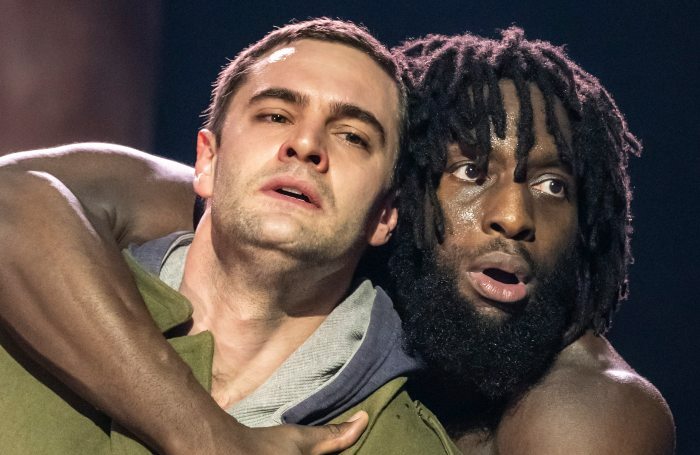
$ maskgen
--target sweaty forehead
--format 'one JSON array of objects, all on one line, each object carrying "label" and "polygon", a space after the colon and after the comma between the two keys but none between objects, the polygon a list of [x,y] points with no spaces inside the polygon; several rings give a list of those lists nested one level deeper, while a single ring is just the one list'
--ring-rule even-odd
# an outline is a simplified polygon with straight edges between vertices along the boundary
[{"label": "sweaty forehead", "polygon": [[[498,84],[505,116],[505,137],[498,137],[493,122],[490,131],[491,159],[512,161],[516,159],[516,151],[520,142],[525,140],[520,129],[520,123],[521,115],[525,114],[521,108],[521,99],[524,98],[529,101],[530,119],[527,123],[527,133],[531,133],[532,143],[530,149],[526,151],[528,166],[532,164],[546,162],[554,165],[559,159],[560,154],[555,139],[548,129],[545,98],[542,92],[535,83],[527,83],[528,94],[519,94],[513,81],[509,79],[501,79]],[[570,146],[572,137],[569,119],[562,103],[558,98],[552,98],[555,124],[561,133],[565,142]]]},{"label": "sweaty forehead", "polygon": [[[535,140],[535,147],[547,145],[554,145],[554,139],[548,131],[547,124],[546,107],[544,95],[538,86],[534,82],[529,82],[528,85],[530,103],[532,110],[532,127]],[[515,85],[511,79],[501,79],[499,83],[506,115],[507,126],[516,128],[521,116],[520,102]],[[570,121],[565,109],[560,99],[553,96],[553,108],[555,119],[566,141],[571,147],[571,140],[572,136],[571,131]]]},{"label": "sweaty forehead", "polygon": [[[492,150],[501,149],[513,151],[516,149],[519,137],[519,122],[522,111],[520,107],[520,98],[514,83],[511,79],[500,79],[498,83],[502,106],[505,116],[505,125],[506,129],[504,137],[499,137],[492,120],[490,127],[490,143]],[[531,119],[529,127],[534,141],[532,148],[528,151],[528,155],[534,152],[550,151],[556,153],[557,149],[554,137],[548,132],[545,98],[539,87],[530,81],[527,85],[529,91],[528,95],[531,113]],[[572,147],[572,136],[570,120],[563,104],[559,98],[553,96],[552,101],[556,124],[568,146]],[[489,97],[489,89],[487,85],[483,89],[484,98]],[[470,134],[476,142],[477,135],[475,130],[470,130]],[[469,97],[473,98],[472,86],[468,90]],[[461,151],[469,155],[477,151]]]},{"label": "sweaty forehead", "polygon": [[[271,50],[258,59],[251,67],[249,77],[273,77],[278,75],[292,83],[300,75],[315,78],[317,83],[344,85],[351,89],[356,87],[361,92],[372,94],[382,91],[386,93],[385,99],[398,95],[398,90],[394,81],[375,61],[364,52],[351,46],[342,43],[309,39],[303,39],[281,45]],[[368,95],[365,100],[371,99]],[[392,105],[389,109],[396,108]]]},{"label": "sweaty forehead", "polygon": [[398,144],[399,110],[399,92],[395,81],[367,54],[353,47],[340,43],[308,39],[304,39],[281,45],[273,49],[258,59],[251,69],[240,91],[247,87],[253,91],[268,88],[272,86],[292,90],[307,97],[312,101],[327,103],[347,103],[372,113],[380,122],[387,133],[387,144]]}]

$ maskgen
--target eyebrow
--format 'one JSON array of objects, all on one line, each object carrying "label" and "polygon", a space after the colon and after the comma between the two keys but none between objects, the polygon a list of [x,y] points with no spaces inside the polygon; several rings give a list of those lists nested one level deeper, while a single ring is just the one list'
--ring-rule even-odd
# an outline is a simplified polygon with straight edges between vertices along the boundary
[{"label": "eyebrow", "polygon": [[553,152],[555,153],[548,154],[544,157],[532,159],[530,154],[528,158],[527,168],[548,168],[550,167],[555,168],[561,168],[569,174],[573,175],[573,170],[571,164],[561,161],[557,151]]},{"label": "eyebrow", "polygon": [[384,146],[386,142],[386,136],[385,129],[375,116],[370,112],[350,103],[337,102],[332,105],[331,114],[333,118],[354,118],[369,125],[379,133],[380,137],[381,145]]},{"label": "eyebrow", "polygon": [[249,100],[248,105],[250,105],[265,99],[276,99],[302,106],[308,105],[309,101],[307,96],[295,91],[284,88],[273,87],[271,88],[267,88],[255,93]]}]

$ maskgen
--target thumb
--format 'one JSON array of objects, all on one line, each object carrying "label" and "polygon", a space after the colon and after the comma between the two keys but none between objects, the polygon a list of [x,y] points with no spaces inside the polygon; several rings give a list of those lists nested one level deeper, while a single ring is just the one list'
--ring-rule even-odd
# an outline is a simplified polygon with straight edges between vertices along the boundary
[{"label": "thumb", "polygon": [[338,424],[329,424],[317,427],[307,427],[303,430],[310,433],[302,436],[307,449],[302,452],[317,455],[328,454],[339,452],[348,448],[355,443],[366,428],[369,420],[368,414],[364,411],[359,411],[352,416],[345,422]]}]

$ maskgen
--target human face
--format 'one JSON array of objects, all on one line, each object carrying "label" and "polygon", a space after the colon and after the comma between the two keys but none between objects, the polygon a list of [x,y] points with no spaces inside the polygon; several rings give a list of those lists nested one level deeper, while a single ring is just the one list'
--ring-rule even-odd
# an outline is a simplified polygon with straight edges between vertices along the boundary
[{"label": "human face", "polygon": [[211,197],[212,237],[215,248],[241,242],[261,248],[277,250],[293,257],[324,263],[335,261],[343,264],[358,259],[366,244],[379,245],[386,241],[396,222],[396,211],[386,198],[398,143],[398,91],[393,80],[364,53],[344,45],[311,40],[300,40],[273,50],[256,62],[229,104],[219,145],[211,132],[203,130],[198,137],[197,190],[202,197]]},{"label": "human face", "polygon": [[[517,128],[519,116],[519,103],[514,84],[509,80],[499,82],[506,114],[506,135],[502,140],[492,132],[491,142],[492,146],[487,172],[480,172],[473,163],[473,151],[449,147],[447,165],[438,190],[438,198],[443,209],[446,223],[446,240],[437,248],[437,258],[441,265],[455,271],[458,290],[463,297],[473,303],[477,312],[500,319],[521,310],[538,286],[538,276],[550,273],[564,251],[569,250],[577,231],[577,204],[575,182],[568,168],[560,161],[554,139],[547,131],[542,92],[533,84],[530,85],[535,141],[527,160],[527,176],[524,182],[515,182],[513,177],[516,164]],[[557,102],[555,109],[557,120],[565,136],[570,140],[570,127],[561,103]]]}]

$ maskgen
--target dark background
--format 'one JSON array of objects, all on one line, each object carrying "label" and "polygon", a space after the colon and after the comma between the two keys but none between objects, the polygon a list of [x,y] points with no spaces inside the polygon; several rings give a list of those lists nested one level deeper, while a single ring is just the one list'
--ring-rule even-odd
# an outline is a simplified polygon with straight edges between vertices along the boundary
[{"label": "dark background", "polygon": [[[698,245],[700,154],[698,75],[700,71],[700,17],[696,1],[481,2],[473,1],[417,2],[322,1],[292,2],[273,1],[248,3],[229,1],[190,2],[168,1],[160,3],[160,16],[153,16],[155,2],[99,2],[101,9],[123,7],[91,21],[121,30],[95,53],[94,64],[99,65],[101,55],[112,56],[120,35],[127,37],[138,58],[134,66],[144,73],[115,89],[113,98],[125,99],[141,86],[155,86],[150,95],[138,95],[133,105],[149,107],[138,112],[144,131],[130,135],[80,129],[80,122],[74,123],[70,140],[115,140],[191,163],[194,157],[195,133],[201,122],[199,115],[209,101],[210,85],[222,65],[244,47],[293,18],[304,19],[323,15],[348,19],[365,25],[388,46],[428,33],[452,34],[467,31],[493,37],[497,30],[514,23],[524,28],[527,36],[567,45],[569,55],[588,71],[597,76],[613,95],[632,129],[644,143],[643,158],[632,160],[635,224],[634,247],[636,263],[631,270],[631,299],[623,304],[609,336],[616,348],[635,369],[654,383],[665,396],[675,416],[678,432],[678,454],[700,453],[700,445],[690,434],[700,425],[697,354],[694,330],[700,323],[695,291],[698,286]],[[52,145],[63,138],[36,142],[13,142],[3,150]],[[3,90],[0,86],[0,119],[9,114],[2,104]],[[111,113],[108,118],[134,121],[130,113],[120,116]],[[25,16],[34,20],[34,11],[26,10]],[[0,0],[1,9],[14,0]],[[20,5],[47,3],[31,0]],[[9,45],[0,41],[0,51]]]}]

